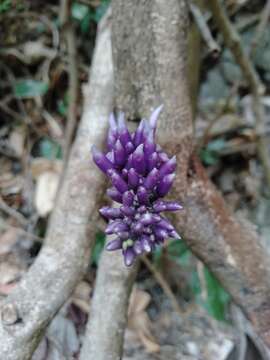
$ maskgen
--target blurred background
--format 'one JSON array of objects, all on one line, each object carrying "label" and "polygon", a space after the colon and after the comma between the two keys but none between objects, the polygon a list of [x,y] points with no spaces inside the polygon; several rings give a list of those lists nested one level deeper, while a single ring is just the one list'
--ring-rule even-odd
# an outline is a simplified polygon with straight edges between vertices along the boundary
[{"label": "blurred background", "polygon": [[[68,7],[57,1],[0,0],[0,298],[6,297],[34,261],[42,245],[49,217],[54,207],[57,190],[82,111],[83,101],[83,85],[88,79],[98,23],[110,4],[110,0],[91,0],[71,1]],[[264,112],[264,124],[260,128],[256,123],[250,89],[232,55],[223,40],[212,19],[211,13],[196,2],[190,6],[190,55],[189,60],[191,97],[193,104],[197,151],[211,178],[223,194],[227,204],[240,218],[248,218],[256,227],[265,245],[270,247],[270,206],[267,168],[263,167],[258,155],[258,139],[264,138],[269,151],[270,75],[270,28],[269,24],[270,2],[261,0],[226,0],[225,4],[232,23],[239,33],[244,47],[265,88],[258,98]],[[202,263],[193,256],[183,241],[170,241],[165,248],[156,250],[152,257],[144,259],[132,295],[129,312],[129,328],[126,334],[124,359],[164,359],[170,354],[170,359],[234,359],[232,354],[239,343],[238,330],[241,324],[230,304],[230,296]],[[78,285],[73,295],[53,321],[33,359],[77,359],[86,324],[99,258],[105,240],[102,221],[96,236],[96,244],[89,263],[90,272]],[[263,358],[254,338],[250,335],[249,343],[243,345],[251,360]],[[213,37],[201,36],[205,25]],[[181,313],[181,317],[174,317],[174,313]]]}]

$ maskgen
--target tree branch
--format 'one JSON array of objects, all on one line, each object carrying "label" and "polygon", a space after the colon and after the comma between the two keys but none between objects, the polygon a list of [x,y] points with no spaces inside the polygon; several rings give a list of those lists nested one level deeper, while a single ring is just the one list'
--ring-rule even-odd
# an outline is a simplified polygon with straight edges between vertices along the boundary
[{"label": "tree branch", "polygon": [[[167,149],[169,154],[177,154],[178,167],[175,188],[176,199],[182,200],[186,211],[175,216],[175,223],[194,253],[207,265],[246,313],[262,338],[270,347],[270,339],[268,331],[270,327],[270,298],[270,280],[269,257],[260,244],[258,238],[248,222],[238,222],[227,209],[221,196],[208,179],[204,170],[196,158],[192,154],[192,116],[187,86],[186,67],[188,14],[186,0],[173,0],[169,7],[166,1],[154,0],[137,3],[130,0],[113,0],[112,40],[115,71],[116,105],[132,119],[148,116],[153,107],[164,103],[164,109],[157,133],[161,144]],[[103,334],[104,329],[112,329],[111,323],[118,323],[121,338],[123,336],[125,323],[122,319],[127,310],[127,302],[130,286],[124,287],[128,273],[122,274],[128,270],[117,266],[114,271],[113,290],[122,296],[117,298],[108,295],[104,301],[104,290],[109,286],[107,280],[113,265],[112,255],[104,253],[102,261],[110,265],[100,264],[97,285],[94,296],[92,328],[89,324],[81,360],[91,359],[92,352],[87,353],[86,349],[93,349],[92,335],[95,340],[95,354],[102,353],[101,359],[110,359],[110,348],[101,348],[105,344],[113,344],[114,338],[117,345],[114,349],[114,359],[120,359],[122,350],[120,345],[122,341],[114,329],[113,334],[108,341],[103,339],[98,341],[95,334]],[[97,314],[101,314],[102,321],[97,321]],[[112,309],[119,309],[120,303],[122,307],[120,312]]]},{"label": "tree branch", "polygon": [[85,103],[84,112],[71,153],[66,173],[56,206],[51,218],[45,243],[37,259],[26,275],[11,294],[4,301],[1,305],[0,340],[0,358],[7,360],[29,360],[41,337],[46,326],[71,293],[78,280],[82,275],[89,261],[89,253],[94,237],[89,235],[89,224],[93,235],[97,201],[102,195],[102,189],[105,179],[90,160],[90,147],[93,143],[100,145],[104,141],[109,113],[112,107],[113,75],[110,45],[107,28],[101,25],[99,32],[90,75],[90,83],[85,89]]},{"label": "tree branch", "polygon": [[96,359],[101,360],[112,360],[121,359],[122,356],[124,332],[126,327],[129,298],[133,283],[137,272],[138,262],[130,268],[126,268],[123,262],[122,254],[117,252],[111,253],[104,250],[99,262],[98,271],[90,312],[90,317],[88,322],[83,345],[80,356],[80,360]]},{"label": "tree branch", "polygon": [[189,184],[186,196],[183,201],[186,212],[175,216],[175,222],[176,226],[193,252],[204,262],[220,281],[226,290],[232,295],[233,299],[243,310],[267,345],[270,346],[269,330],[270,326],[270,267],[269,256],[265,249],[261,246],[260,241],[252,226],[248,221],[243,219],[237,220],[227,208],[221,195],[210,182],[204,169],[197,158],[193,156],[191,160],[188,180]]}]

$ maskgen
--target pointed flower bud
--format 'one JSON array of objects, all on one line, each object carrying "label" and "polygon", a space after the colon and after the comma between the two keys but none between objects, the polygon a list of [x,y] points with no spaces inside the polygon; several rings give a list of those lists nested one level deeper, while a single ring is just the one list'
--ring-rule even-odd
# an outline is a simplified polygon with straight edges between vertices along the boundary
[{"label": "pointed flower bud", "polygon": [[138,255],[153,251],[157,245],[162,244],[168,238],[180,238],[173,226],[161,213],[167,211],[177,211],[183,207],[175,201],[166,201],[162,199],[169,191],[175,178],[176,162],[175,156],[170,159],[160,146],[156,144],[154,139],[158,117],[162,109],[162,105],[151,114],[149,121],[145,120],[141,121],[136,131],[132,135],[128,130],[123,112],[119,114],[117,121],[112,113],[109,119],[109,129],[107,139],[107,145],[108,149],[106,155],[93,147],[92,152],[93,159],[96,164],[109,178],[113,186],[107,190],[107,195],[122,206],[116,208],[107,206],[100,209],[100,212],[109,222],[105,231],[106,234],[115,234],[116,238],[108,243],[106,247],[108,251],[122,250],[126,266],[131,266]]}]

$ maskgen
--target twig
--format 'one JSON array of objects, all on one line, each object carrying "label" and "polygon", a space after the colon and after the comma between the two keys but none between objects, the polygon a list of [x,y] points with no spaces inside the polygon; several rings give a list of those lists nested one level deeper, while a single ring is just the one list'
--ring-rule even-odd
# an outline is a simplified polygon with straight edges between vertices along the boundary
[{"label": "twig", "polygon": [[267,1],[261,13],[261,15],[259,23],[256,29],[254,37],[252,40],[250,49],[250,53],[251,57],[253,57],[255,53],[257,47],[265,29],[266,29],[268,21],[269,21],[270,13],[270,0],[267,0]]},{"label": "twig", "polygon": [[197,25],[201,35],[207,46],[211,55],[215,56],[216,57],[219,55],[221,50],[220,47],[213,37],[206,20],[200,9],[195,5],[191,3],[189,3],[189,7],[192,14],[195,22]]},{"label": "twig", "polygon": [[28,224],[28,220],[22,215],[14,209],[6,204],[3,199],[0,198],[0,210],[4,212],[8,215],[12,217],[18,221],[18,223],[24,227]]},{"label": "twig", "polygon": [[[249,58],[245,52],[239,35],[232,25],[224,9],[219,0],[209,0],[208,4],[211,10],[216,23],[223,35],[225,43],[232,53],[234,55],[235,61],[240,67],[247,81],[253,97],[253,109],[256,120],[255,126],[258,133],[264,132],[264,109],[261,103],[260,97],[263,95],[265,88],[258,75]],[[270,189],[270,159],[267,147],[267,143],[264,137],[259,137],[257,143],[258,155],[261,161],[264,171],[268,186]]]},{"label": "twig", "polygon": [[94,236],[89,235],[89,227],[92,227],[91,235],[95,233],[96,205],[103,191],[105,180],[101,173],[91,163],[89,157],[89,148],[94,144],[104,143],[107,126],[107,120],[112,107],[113,83],[113,76],[111,46],[108,41],[106,29],[99,29],[98,36],[91,68],[90,81],[85,88],[85,107],[77,135],[74,142],[62,187],[60,191],[58,200],[50,220],[46,237],[39,255],[27,273],[13,291],[1,304],[1,312],[2,320],[11,309],[15,315],[12,322],[6,324],[0,320],[0,358],[7,360],[23,360],[30,359],[47,325],[58,310],[70,295],[86,269],[89,262],[90,250],[94,240]]},{"label": "twig", "polygon": [[71,143],[72,143],[72,139],[76,125],[77,113],[77,107],[79,86],[78,77],[77,55],[76,46],[76,40],[75,31],[73,25],[71,21],[71,1],[67,0],[62,0],[60,8],[60,20],[66,40],[68,53],[68,62],[69,84],[69,92],[68,90],[69,98],[68,109],[67,122],[65,132],[65,136],[63,148],[64,169],[67,162],[68,157]]},{"label": "twig", "polygon": [[182,311],[177,300],[169,285],[166,280],[163,276],[161,272],[155,268],[155,267],[149,260],[146,256],[142,256],[141,259],[142,261],[153,275],[156,280],[164,292],[171,302],[172,308],[173,306],[174,311],[182,316],[184,313],[183,309]]}]

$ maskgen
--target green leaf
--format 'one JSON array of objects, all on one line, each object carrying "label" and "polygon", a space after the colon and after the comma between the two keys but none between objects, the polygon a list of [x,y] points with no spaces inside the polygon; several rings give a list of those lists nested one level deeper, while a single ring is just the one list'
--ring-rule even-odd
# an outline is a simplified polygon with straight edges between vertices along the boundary
[{"label": "green leaf", "polygon": [[224,139],[218,139],[214,140],[208,143],[207,148],[208,150],[216,152],[220,151],[225,148],[226,143]]},{"label": "green leaf", "polygon": [[226,143],[224,139],[217,139],[215,140],[214,140],[209,143],[208,144],[206,148],[201,150],[200,155],[201,160],[202,160],[205,165],[216,165],[219,159],[219,152],[225,147]]},{"label": "green leaf", "polygon": [[207,300],[205,306],[209,313],[211,315],[218,320],[225,320],[226,310],[230,298],[229,294],[225,291],[219,282],[209,270],[204,266],[204,275],[206,283],[207,291]]},{"label": "green leaf", "polygon": [[2,0],[0,4],[0,13],[3,13],[11,9],[11,0]]},{"label": "green leaf", "polygon": [[26,80],[21,80],[16,82],[14,88],[14,92],[16,97],[19,98],[31,98],[44,95],[48,90],[48,84],[44,82],[30,79],[24,79]]},{"label": "green leaf", "polygon": [[62,155],[61,146],[57,143],[48,138],[44,138],[40,141],[39,146],[39,156],[44,157],[51,160],[56,158],[58,159],[62,158]]},{"label": "green leaf", "polygon": [[78,21],[82,21],[88,13],[89,11],[89,7],[87,5],[81,4],[77,2],[72,3],[71,12],[73,19],[74,19]]},{"label": "green leaf", "polygon": [[208,150],[209,149],[204,149],[200,151],[200,158],[205,165],[209,165],[209,166],[217,164],[218,160],[218,156],[213,152]]},{"label": "green leaf", "polygon": [[96,240],[94,248],[91,255],[91,264],[98,265],[98,263],[100,256],[105,244],[105,234],[101,232],[98,232],[96,235]]},{"label": "green leaf", "polygon": [[91,18],[97,23],[99,22],[105,13],[110,3],[110,0],[102,0],[101,3],[95,10],[91,15]]}]

